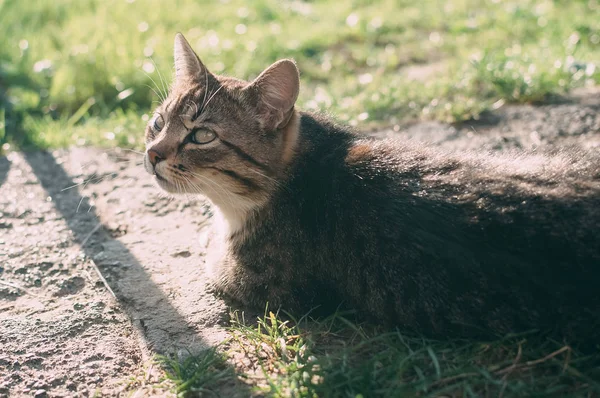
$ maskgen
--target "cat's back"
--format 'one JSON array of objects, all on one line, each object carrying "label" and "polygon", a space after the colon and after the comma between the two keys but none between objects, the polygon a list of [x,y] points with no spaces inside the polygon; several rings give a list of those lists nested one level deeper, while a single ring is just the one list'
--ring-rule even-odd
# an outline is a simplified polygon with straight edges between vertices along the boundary
[{"label": "cat's back", "polygon": [[[405,249],[418,248],[410,256],[418,259],[417,251],[428,252],[427,257],[440,253],[447,253],[439,258],[446,265],[489,266],[509,268],[511,262],[515,267],[535,269],[538,274],[543,266],[551,274],[554,265],[562,270],[581,271],[581,275],[600,275],[596,269],[600,263],[600,154],[578,148],[565,148],[551,152],[515,152],[500,154],[468,152],[464,153],[443,151],[419,143],[394,140],[380,141],[358,138],[351,143],[345,160],[353,187],[345,192],[350,202],[353,194],[361,198],[351,217],[360,221],[358,227],[371,225],[379,240],[383,239]],[[448,254],[454,246],[456,253]]]},{"label": "cat's back", "polygon": [[[377,140],[347,131],[320,116],[302,115],[301,132],[305,137],[304,147],[287,186],[292,202],[303,209],[298,221],[308,223],[315,233],[333,237],[344,231],[353,231],[358,236],[374,234],[370,239],[405,243],[415,241],[431,244],[436,238],[442,246],[457,241],[468,248],[473,241],[480,247],[500,249],[510,254],[551,261],[567,261],[575,264],[586,259],[600,259],[600,153],[574,148],[565,148],[551,152],[515,152],[499,154],[470,152],[449,152],[417,142],[397,139]],[[338,239],[353,240],[343,234]]]},{"label": "cat's back", "polygon": [[328,254],[315,258],[327,275],[339,276],[345,289],[354,299],[352,304],[384,318],[401,319],[404,324],[446,333],[456,324],[480,323],[483,328],[505,331],[543,325],[552,325],[561,317],[570,319],[600,305],[594,292],[600,281],[600,155],[572,147],[551,153],[514,153],[495,155],[483,153],[450,153],[418,143],[395,140],[373,140],[309,119],[307,133],[311,139],[317,134],[292,184],[295,188],[294,199],[302,210],[296,219],[301,229],[308,230],[317,250]]}]

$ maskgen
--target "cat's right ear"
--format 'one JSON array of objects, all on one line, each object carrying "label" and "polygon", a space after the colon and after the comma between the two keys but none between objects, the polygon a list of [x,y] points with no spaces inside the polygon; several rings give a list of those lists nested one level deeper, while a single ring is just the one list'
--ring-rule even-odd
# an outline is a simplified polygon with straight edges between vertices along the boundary
[{"label": "cat's right ear", "polygon": [[199,80],[203,73],[207,73],[208,72],[186,39],[180,32],[175,36],[174,47],[175,73],[175,84],[185,81],[192,81]]},{"label": "cat's right ear", "polygon": [[260,74],[248,87],[258,93],[258,117],[264,129],[275,130],[284,127],[290,119],[299,93],[299,71],[294,61],[288,59],[284,59],[276,62]]}]

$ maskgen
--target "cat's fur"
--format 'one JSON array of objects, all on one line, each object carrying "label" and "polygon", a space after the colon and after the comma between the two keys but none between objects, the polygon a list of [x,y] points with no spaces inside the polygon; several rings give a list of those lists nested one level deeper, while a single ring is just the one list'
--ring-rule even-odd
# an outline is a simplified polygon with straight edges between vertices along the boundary
[{"label": "cat's fur", "polygon": [[[315,307],[330,310],[342,303],[367,317],[432,336],[472,336],[540,329],[557,329],[560,334],[575,340],[596,341],[600,334],[600,155],[572,149],[549,154],[496,155],[468,153],[446,153],[412,142],[373,140],[352,132],[320,116],[297,111],[294,107],[299,87],[298,71],[292,61],[278,61],[251,83],[210,74],[181,35],[175,41],[176,81],[167,100],[156,110],[166,121],[160,133],[152,128],[152,120],[147,130],[147,147],[160,161],[153,165],[148,156],[147,171],[160,174],[159,185],[171,192],[202,192],[216,205],[227,224],[223,255],[216,270],[216,288],[242,303],[263,308],[266,303],[302,313]],[[218,138],[205,145],[190,143],[188,137],[199,128],[212,130]]]}]

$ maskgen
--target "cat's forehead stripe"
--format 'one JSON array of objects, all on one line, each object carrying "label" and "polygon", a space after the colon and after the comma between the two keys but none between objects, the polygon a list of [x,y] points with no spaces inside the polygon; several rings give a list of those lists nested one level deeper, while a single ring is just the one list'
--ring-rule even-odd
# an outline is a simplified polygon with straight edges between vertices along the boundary
[{"label": "cat's forehead stripe", "polygon": [[195,90],[191,90],[185,93],[180,94],[169,103],[166,108],[166,112],[174,112],[180,115],[185,115],[191,118],[195,118],[196,115],[200,110],[201,105],[199,103],[199,93],[194,91]]}]

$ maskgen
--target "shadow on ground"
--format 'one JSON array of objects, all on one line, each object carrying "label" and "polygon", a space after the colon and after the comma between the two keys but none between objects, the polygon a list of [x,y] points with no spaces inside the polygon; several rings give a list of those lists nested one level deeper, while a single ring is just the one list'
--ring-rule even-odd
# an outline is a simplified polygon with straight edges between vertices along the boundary
[{"label": "shadow on ground", "polygon": [[10,168],[10,161],[5,157],[0,157],[0,186],[5,182],[8,172]]},{"label": "shadow on ground", "polygon": [[[121,306],[127,313],[142,339],[146,356],[153,353],[170,354],[181,348],[181,343],[188,345],[190,334],[195,341],[196,348],[209,346],[181,314],[171,304],[170,300],[165,294],[153,281],[151,277],[135,257],[121,242],[112,238],[106,228],[97,217],[87,197],[81,196],[77,189],[63,189],[76,184],[63,168],[49,152],[26,152],[24,156],[44,189],[53,200],[55,208],[60,212],[77,241],[79,241],[86,256],[91,259],[96,259],[105,255],[119,259],[119,264],[127,264],[127,273],[121,272],[108,262],[97,261],[97,266],[108,286],[115,294]],[[233,377],[231,383],[221,386],[226,390],[219,393],[231,396],[236,392],[242,396],[250,395],[248,391],[244,392],[246,386]],[[2,158],[0,162],[0,179],[6,172],[8,159]],[[221,366],[228,367],[224,361]],[[84,209],[79,212],[75,209]]]}]

